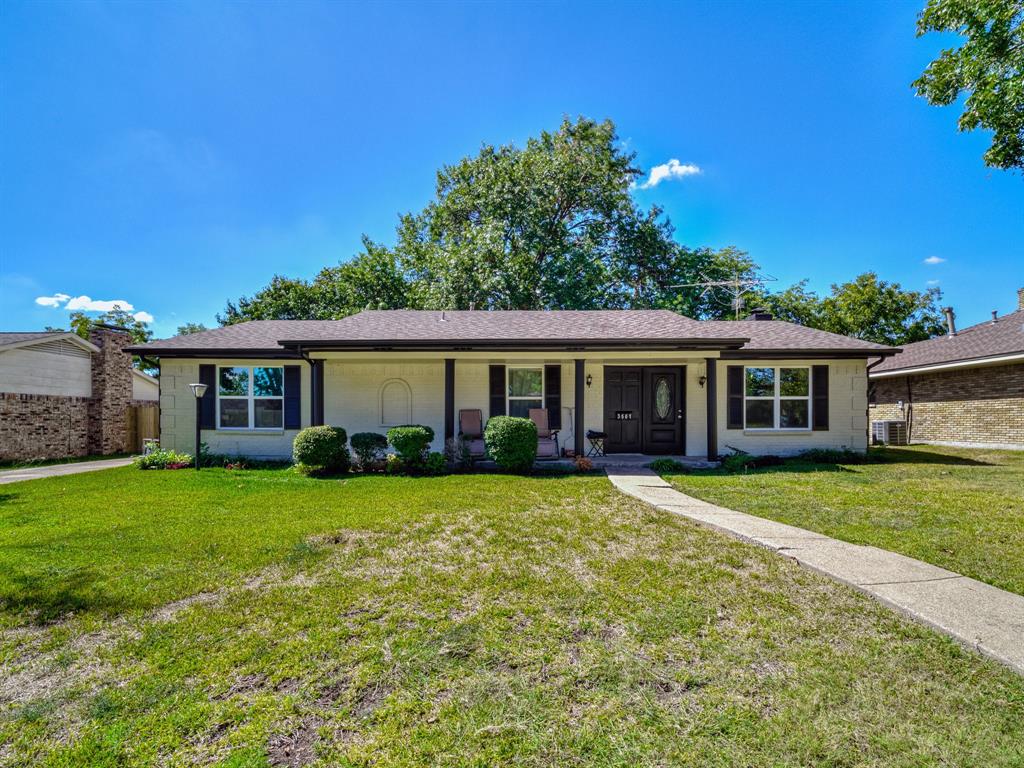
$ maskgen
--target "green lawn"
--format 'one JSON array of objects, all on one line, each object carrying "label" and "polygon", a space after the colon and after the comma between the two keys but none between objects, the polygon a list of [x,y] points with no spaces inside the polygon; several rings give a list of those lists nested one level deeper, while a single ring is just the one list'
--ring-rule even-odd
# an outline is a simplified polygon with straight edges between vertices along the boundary
[{"label": "green lawn", "polygon": [[767,551],[729,539],[617,493],[602,476],[523,478],[484,475],[421,479],[373,477],[321,482],[280,471],[141,472],[128,468],[0,487],[0,764],[70,766],[160,765],[591,766],[1009,766],[1024,763],[1024,679],[850,590]]},{"label": "green lawn", "polygon": [[786,465],[732,475],[711,471],[667,477],[674,486],[687,494],[736,510],[809,529],[853,543],[873,545],[907,555],[1024,595],[1024,452],[915,446],[907,448],[872,450],[872,456],[878,463],[843,465],[816,465],[790,461]]}]

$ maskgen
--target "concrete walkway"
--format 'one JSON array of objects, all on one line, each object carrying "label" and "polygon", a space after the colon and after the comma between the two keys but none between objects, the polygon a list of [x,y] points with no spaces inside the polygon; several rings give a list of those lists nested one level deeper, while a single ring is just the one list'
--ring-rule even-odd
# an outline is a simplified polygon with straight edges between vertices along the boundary
[{"label": "concrete walkway", "polygon": [[0,485],[28,480],[76,474],[120,467],[131,464],[132,457],[49,465],[10,470],[0,472]]},{"label": "concrete walkway", "polygon": [[855,545],[799,528],[723,508],[688,496],[676,490],[651,470],[608,468],[606,473],[617,488],[662,510],[686,517],[702,525],[775,551],[796,561],[803,566],[851,586],[914,619],[932,627],[1024,674],[1024,597],[1011,593],[947,570],[895,553],[870,546]]}]

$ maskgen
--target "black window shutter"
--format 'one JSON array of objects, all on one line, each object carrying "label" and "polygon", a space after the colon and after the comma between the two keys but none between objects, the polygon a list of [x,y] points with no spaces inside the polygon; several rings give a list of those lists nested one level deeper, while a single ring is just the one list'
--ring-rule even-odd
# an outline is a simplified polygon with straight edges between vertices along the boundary
[{"label": "black window shutter", "polygon": [[727,429],[743,429],[744,423],[744,395],[743,391],[744,383],[744,366],[729,365],[727,369]]},{"label": "black window shutter", "polygon": [[829,431],[829,365],[813,365],[812,370],[813,421],[813,431]]},{"label": "black window shutter", "polygon": [[505,366],[501,365],[489,365],[489,393],[490,397],[489,412],[489,417],[505,415],[506,411],[505,384],[506,386],[505,370]]},{"label": "black window shutter", "polygon": [[284,366],[284,429],[301,429],[301,366],[295,365]]},{"label": "black window shutter", "polygon": [[212,364],[200,364],[199,369],[199,383],[206,384],[207,388],[201,401],[200,425],[202,429],[216,429],[216,366]]},{"label": "black window shutter", "polygon": [[548,411],[549,429],[561,429],[561,365],[544,365],[545,389],[545,407]]}]

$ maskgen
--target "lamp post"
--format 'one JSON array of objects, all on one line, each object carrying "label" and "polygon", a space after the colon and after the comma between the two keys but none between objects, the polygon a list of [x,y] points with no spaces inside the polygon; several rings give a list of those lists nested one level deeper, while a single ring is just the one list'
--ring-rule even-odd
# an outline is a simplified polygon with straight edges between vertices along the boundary
[{"label": "lamp post", "polygon": [[201,407],[200,402],[208,389],[208,385],[201,383],[191,383],[189,386],[195,396],[196,402],[195,452],[194,456],[195,468],[198,472],[200,468],[201,414]]}]

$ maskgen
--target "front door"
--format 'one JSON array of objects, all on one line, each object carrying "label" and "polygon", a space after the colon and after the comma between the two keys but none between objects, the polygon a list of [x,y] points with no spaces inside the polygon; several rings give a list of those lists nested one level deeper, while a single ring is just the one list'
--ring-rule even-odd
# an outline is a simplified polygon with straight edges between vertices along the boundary
[{"label": "front door", "polygon": [[643,415],[643,453],[656,454],[680,454],[684,453],[683,438],[683,382],[682,369],[673,367],[657,368],[649,367],[643,369],[644,410]]},{"label": "front door", "polygon": [[684,454],[683,432],[683,377],[684,367],[642,367],[604,366],[604,430],[607,435],[605,449],[610,453]]},{"label": "front door", "polygon": [[610,453],[642,453],[642,369],[638,367],[604,366],[604,430],[607,435],[605,446],[606,451]]}]

